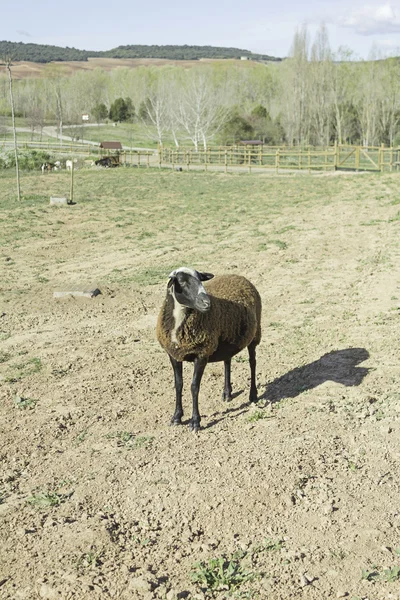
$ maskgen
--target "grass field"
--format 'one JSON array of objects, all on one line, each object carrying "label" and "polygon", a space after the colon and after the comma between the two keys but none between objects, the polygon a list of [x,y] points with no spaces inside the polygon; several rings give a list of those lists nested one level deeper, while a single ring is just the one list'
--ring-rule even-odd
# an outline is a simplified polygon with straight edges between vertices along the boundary
[{"label": "grass field", "polygon": [[[342,598],[380,600],[399,599],[400,514],[398,510],[399,484],[400,387],[399,383],[400,237],[399,175],[364,174],[257,174],[181,172],[153,169],[81,170],[75,171],[75,205],[64,207],[49,206],[49,197],[68,194],[70,177],[66,172],[22,174],[22,203],[16,202],[13,172],[0,172],[0,535],[0,598],[66,598],[168,600],[226,598],[270,600]],[[257,375],[259,403],[248,406],[249,370],[245,351],[232,361],[234,399],[227,405],[222,403],[223,367],[219,362],[207,365],[200,392],[201,432],[193,436],[186,425],[190,414],[190,365],[184,366],[184,427],[168,427],[174,406],[173,376],[169,361],[155,339],[155,326],[170,270],[185,264],[211,273],[243,273],[259,288],[263,303],[263,337],[258,350]],[[72,289],[98,286],[103,293],[95,298],[53,298],[53,292]]]},{"label": "grass field", "polygon": [[[138,121],[133,123],[119,123],[116,127],[112,124],[102,124],[98,126],[87,126],[72,128],[64,127],[64,134],[70,136],[74,136],[78,135],[80,139],[83,139],[96,142],[111,141],[120,141],[123,146],[132,147],[143,147],[156,149],[158,145],[156,137],[150,133],[148,129]],[[173,138],[164,140],[165,143],[173,145]]]}]

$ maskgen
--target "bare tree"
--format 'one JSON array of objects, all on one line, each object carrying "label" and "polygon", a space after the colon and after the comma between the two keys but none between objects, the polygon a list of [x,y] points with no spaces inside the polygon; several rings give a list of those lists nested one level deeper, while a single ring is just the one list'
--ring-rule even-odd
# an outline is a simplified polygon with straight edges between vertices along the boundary
[{"label": "bare tree", "polygon": [[291,49],[290,56],[282,66],[281,92],[282,102],[282,117],[281,121],[285,131],[286,137],[290,145],[295,144],[299,145],[309,143],[310,131],[309,100],[309,64],[308,60],[309,50],[309,36],[305,24],[301,29],[296,31]]},{"label": "bare tree", "polygon": [[317,145],[329,145],[331,130],[332,98],[332,74],[333,66],[331,53],[326,26],[322,23],[317,33],[311,49],[311,58],[309,68],[310,73],[309,90],[308,98],[309,98],[310,121],[312,137],[311,142]]},{"label": "bare tree", "polygon": [[193,70],[185,73],[186,78],[176,105],[176,117],[183,128],[194,145],[197,152],[200,142],[205,150],[209,141],[220,129],[228,119],[229,109],[222,101],[216,86],[213,86],[207,73],[204,71]]}]

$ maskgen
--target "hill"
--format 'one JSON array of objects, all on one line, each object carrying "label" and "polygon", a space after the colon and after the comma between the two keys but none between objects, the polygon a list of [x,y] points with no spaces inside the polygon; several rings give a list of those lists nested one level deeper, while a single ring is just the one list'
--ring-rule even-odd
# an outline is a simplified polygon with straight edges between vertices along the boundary
[{"label": "hill", "polygon": [[81,50],[74,48],[18,42],[0,41],[0,56],[11,56],[14,61],[26,61],[40,63],[47,63],[57,61],[86,61],[90,58],[130,58],[182,60],[221,59],[237,59],[243,56],[256,61],[280,61],[280,58],[259,54],[255,54],[247,50],[242,49],[207,46],[171,45],[160,46],[156,45],[127,45],[104,51],[97,51]]}]

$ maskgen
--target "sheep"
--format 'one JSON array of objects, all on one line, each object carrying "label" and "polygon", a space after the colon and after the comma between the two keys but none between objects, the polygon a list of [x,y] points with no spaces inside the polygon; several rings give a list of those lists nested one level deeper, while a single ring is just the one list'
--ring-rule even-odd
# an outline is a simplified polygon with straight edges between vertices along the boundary
[{"label": "sheep", "polygon": [[190,268],[180,267],[170,273],[166,296],[158,318],[156,333],[159,343],[168,354],[174,371],[176,399],[175,411],[171,420],[171,425],[180,425],[183,414],[182,401],[182,361],[194,362],[194,371],[191,388],[193,407],[190,429],[197,434],[201,419],[198,407],[198,398],[201,379],[208,362],[224,361],[225,377],[223,400],[228,401],[232,398],[231,371],[231,358],[244,348],[248,348],[251,377],[249,402],[257,402],[256,373],[256,348],[261,338],[261,298],[254,285],[243,276],[235,275],[223,275],[214,277],[212,273],[202,273]]},{"label": "sheep", "polygon": [[48,172],[54,170],[56,165],[55,164],[55,163],[48,162],[41,164],[41,170],[43,174],[46,170]]},{"label": "sheep", "polygon": [[77,163],[78,162],[76,158],[72,159],[67,159],[65,164],[66,168],[67,171],[71,171],[73,168]]}]

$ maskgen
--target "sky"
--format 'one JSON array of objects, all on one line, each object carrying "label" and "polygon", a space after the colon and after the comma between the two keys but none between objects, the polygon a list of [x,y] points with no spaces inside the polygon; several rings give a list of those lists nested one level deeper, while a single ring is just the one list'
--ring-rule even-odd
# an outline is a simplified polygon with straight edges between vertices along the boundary
[{"label": "sky", "polygon": [[7,1],[3,4],[0,20],[0,40],[74,47],[89,50],[106,50],[121,45],[137,44],[144,45],[205,45],[234,47],[279,57],[288,56],[296,29],[306,24],[312,40],[320,24],[324,22],[328,30],[331,48],[335,51],[341,46],[349,48],[360,58],[368,58],[372,52],[388,55],[400,55],[400,0],[385,1],[371,0],[366,3],[359,0],[287,0],[283,2],[267,0],[205,0],[193,2],[186,0],[151,0],[120,0],[113,2],[109,0],[71,0],[49,4],[46,8],[38,9],[38,4],[29,0],[19,0],[13,2]]}]

